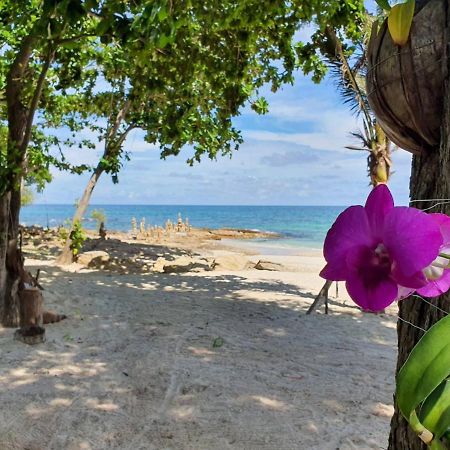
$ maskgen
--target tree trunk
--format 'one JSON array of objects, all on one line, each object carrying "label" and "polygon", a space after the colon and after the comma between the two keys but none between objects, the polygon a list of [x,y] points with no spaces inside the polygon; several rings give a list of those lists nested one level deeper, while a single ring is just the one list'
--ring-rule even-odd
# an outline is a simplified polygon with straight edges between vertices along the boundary
[{"label": "tree trunk", "polygon": [[103,172],[103,168],[99,165],[92,174],[84,191],[82,197],[77,206],[75,213],[73,217],[71,228],[69,231],[68,236],[61,254],[60,255],[57,260],[58,263],[63,265],[73,263],[73,254],[71,249],[72,241],[70,237],[71,233],[76,222],[81,222],[88,206],[94,189],[100,177]]},{"label": "tree trunk", "polygon": [[21,290],[19,297],[20,297],[20,327],[23,328],[29,327],[40,326],[43,324],[43,299],[42,294],[39,288],[35,287],[29,287]]},{"label": "tree trunk", "polygon": [[[424,154],[420,156],[414,156],[412,168],[411,186],[411,200],[430,199],[448,199],[450,195],[450,105],[447,93],[445,111],[443,117],[442,135],[440,149],[431,154]],[[421,328],[426,330],[443,317],[443,313],[417,298],[410,298],[400,302],[399,317]],[[427,448],[409,427],[406,421],[401,415],[396,405],[395,413],[391,422],[391,432],[389,440],[389,450],[423,450]],[[412,349],[423,335],[422,331],[398,320],[398,346],[399,350],[397,368],[397,372],[403,365]],[[442,296],[432,300],[433,304],[446,311],[450,311],[450,292]],[[429,208],[439,203],[438,201],[414,203],[411,205],[421,209]],[[450,214],[450,204],[435,206],[430,212],[440,212]]]},{"label": "tree trunk", "polygon": [[5,304],[1,300],[5,298],[6,292],[6,286],[7,274],[6,261],[8,246],[9,215],[10,205],[10,194],[8,193],[0,197],[0,319],[3,319],[5,312]]},{"label": "tree trunk", "polygon": [[5,289],[3,296],[3,310],[2,322],[4,326],[13,327],[19,326],[20,318],[20,308],[19,291],[21,287],[22,279],[24,272],[24,263],[21,251],[19,247],[19,224],[20,202],[20,190],[16,190],[10,193],[10,198],[8,216],[7,249],[5,267],[6,265]]}]

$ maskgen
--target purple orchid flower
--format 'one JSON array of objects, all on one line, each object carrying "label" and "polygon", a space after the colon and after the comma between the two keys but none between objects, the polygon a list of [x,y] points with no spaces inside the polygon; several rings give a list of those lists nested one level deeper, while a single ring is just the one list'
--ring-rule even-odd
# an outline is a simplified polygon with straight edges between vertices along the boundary
[{"label": "purple orchid flower", "polygon": [[444,241],[438,221],[431,216],[415,208],[403,207],[395,207],[391,193],[386,185],[379,185],[370,193],[365,206],[351,206],[340,214],[326,236],[324,247],[324,256],[327,263],[320,275],[329,281],[346,281],[346,288],[351,298],[364,310],[380,311],[395,301],[405,297],[415,290],[427,287],[430,283],[424,272],[437,258]]}]

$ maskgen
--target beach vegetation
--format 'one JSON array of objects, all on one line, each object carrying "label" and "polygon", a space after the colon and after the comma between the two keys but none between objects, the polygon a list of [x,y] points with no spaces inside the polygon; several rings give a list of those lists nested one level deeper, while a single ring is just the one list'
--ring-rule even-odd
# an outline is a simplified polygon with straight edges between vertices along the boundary
[{"label": "beach vegetation", "polygon": [[86,239],[86,235],[83,229],[81,222],[76,222],[72,227],[69,237],[70,237],[71,244],[70,249],[73,257],[75,260],[78,254],[79,254],[82,247]]},{"label": "beach vegetation", "polygon": [[101,229],[100,228],[102,223],[105,224],[107,219],[106,213],[105,213],[104,209],[93,209],[91,213],[91,218],[95,220],[96,222],[97,227],[97,231]]},{"label": "beach vegetation", "polygon": [[25,185],[22,187],[21,198],[21,206],[26,206],[31,205],[34,201],[34,192],[29,186]]}]

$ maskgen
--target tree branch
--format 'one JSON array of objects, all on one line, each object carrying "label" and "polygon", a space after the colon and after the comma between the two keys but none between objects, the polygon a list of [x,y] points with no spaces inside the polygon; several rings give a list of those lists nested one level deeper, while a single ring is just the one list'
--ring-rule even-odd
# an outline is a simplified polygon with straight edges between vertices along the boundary
[{"label": "tree branch", "polygon": [[97,35],[93,34],[88,34],[87,32],[86,34],[82,34],[77,36],[73,36],[73,37],[56,40],[55,41],[56,44],[61,44],[73,42],[86,37],[94,37]]},{"label": "tree branch", "polygon": [[39,76],[37,83],[29,109],[27,114],[26,121],[26,126],[22,142],[20,148],[21,153],[25,153],[31,136],[32,127],[35,113],[37,109],[39,101],[40,100],[46,75],[50,66],[50,65],[54,58],[55,52],[54,50],[48,52],[48,54]]},{"label": "tree branch", "polygon": [[108,141],[114,138],[122,121],[127,113],[131,105],[131,100],[127,99],[124,104],[122,108],[119,111],[116,116],[113,126],[108,132],[106,145],[108,145]]}]

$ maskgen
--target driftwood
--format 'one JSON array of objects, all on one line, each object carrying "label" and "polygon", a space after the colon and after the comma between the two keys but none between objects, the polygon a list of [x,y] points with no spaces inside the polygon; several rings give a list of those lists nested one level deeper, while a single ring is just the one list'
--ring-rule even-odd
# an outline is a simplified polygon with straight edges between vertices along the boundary
[{"label": "driftwood", "polygon": [[443,0],[425,0],[417,2],[416,11],[408,43],[401,48],[392,42],[386,21],[377,32],[375,25],[369,44],[367,54],[368,63],[367,82],[367,92],[369,103],[379,122],[389,139],[402,148],[418,154],[424,151],[433,151],[440,145],[440,131],[442,119],[444,92],[444,83],[447,76],[447,57],[446,46],[448,41],[447,36],[446,14],[447,2]]},{"label": "driftwood", "polygon": [[67,316],[63,314],[59,314],[53,311],[44,311],[43,314],[43,325],[47,324],[54,323],[58,322],[67,318]]},{"label": "driftwood", "polygon": [[[332,284],[332,281],[327,280],[312,304],[308,310],[306,314],[308,315],[310,314],[320,307],[320,306],[323,300],[325,304],[325,314],[328,314],[328,296],[329,290]],[[336,286],[336,293],[338,292],[337,289],[338,289]]]}]

